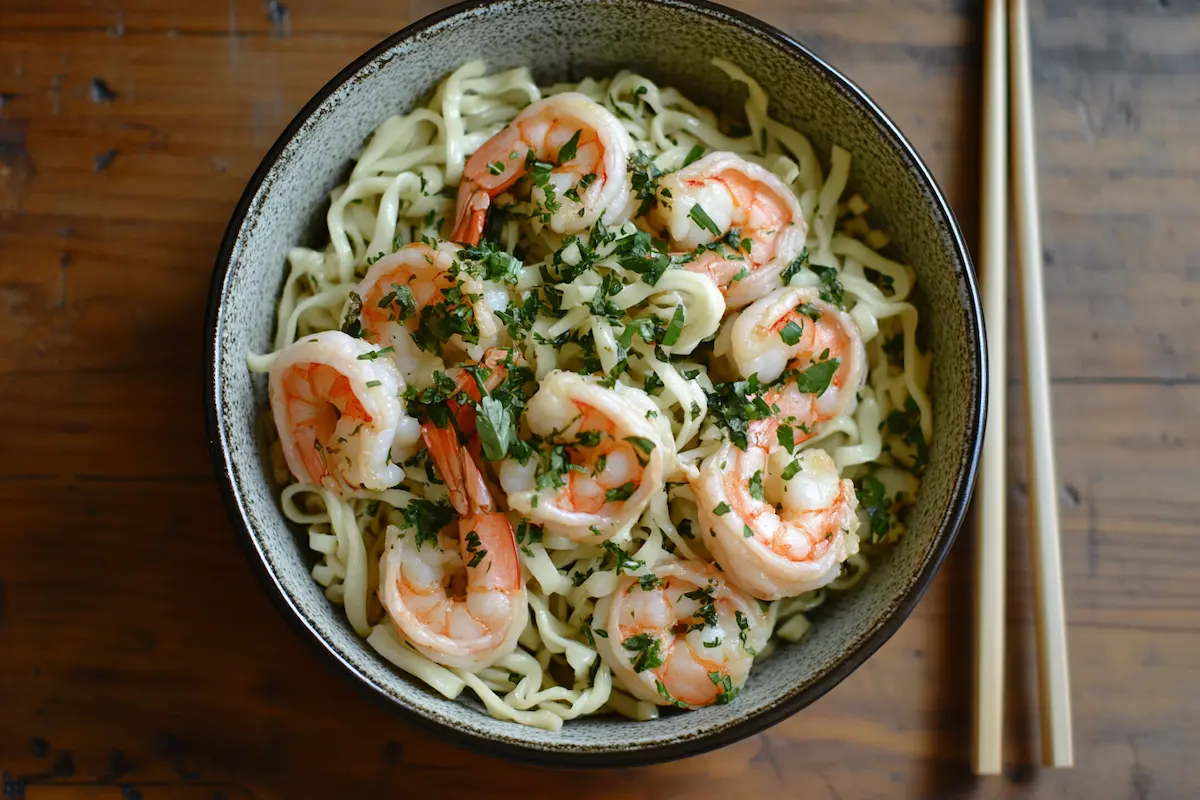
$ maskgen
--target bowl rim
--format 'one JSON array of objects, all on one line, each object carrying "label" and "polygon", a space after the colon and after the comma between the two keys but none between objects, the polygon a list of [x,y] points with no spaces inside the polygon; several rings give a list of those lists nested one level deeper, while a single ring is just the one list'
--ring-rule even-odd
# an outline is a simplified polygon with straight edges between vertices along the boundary
[{"label": "bowl rim", "polygon": [[737,26],[792,59],[806,60],[872,119],[932,199],[951,240],[960,268],[956,277],[965,290],[964,307],[974,346],[973,395],[968,412],[965,455],[956,469],[950,501],[936,531],[930,554],[906,591],[878,623],[828,671],[791,698],[768,705],[757,714],[739,719],[717,730],[636,749],[576,750],[496,739],[446,726],[399,702],[338,653],[294,605],[267,563],[252,531],[238,491],[221,417],[220,322],[233,255],[250,207],[287,145],[327,98],[394,47],[447,20],[494,4],[489,0],[465,0],[424,17],[379,41],[336,74],[301,108],[265,154],[242,193],[222,237],[209,287],[205,316],[203,370],[206,435],[225,510],[244,553],[276,609],[325,661],[326,665],[376,703],[420,729],[465,748],[541,766],[588,768],[649,765],[696,755],[731,744],[773,726],[810,705],[855,671],[897,631],[920,601],[947,556],[965,518],[976,477],[986,423],[989,370],[986,354],[986,334],[978,285],[970,254],[954,213],[928,167],[892,120],[861,88],[790,35],[746,13],[706,0],[623,0],[695,14],[713,24]]}]

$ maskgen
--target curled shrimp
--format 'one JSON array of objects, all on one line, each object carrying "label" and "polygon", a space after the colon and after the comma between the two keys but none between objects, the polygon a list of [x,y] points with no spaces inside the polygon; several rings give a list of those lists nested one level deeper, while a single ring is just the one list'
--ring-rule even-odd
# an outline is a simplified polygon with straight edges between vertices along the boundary
[{"label": "curled shrimp", "polygon": [[[578,233],[594,226],[602,214],[610,225],[625,221],[630,205],[631,183],[625,166],[633,147],[631,138],[615,115],[581,93],[569,92],[547,97],[524,108],[507,127],[488,140],[466,163],[457,201],[457,221],[452,239],[468,244],[479,244],[491,200],[534,169],[535,184],[531,197],[542,213],[536,219],[560,235]],[[545,175],[545,164],[552,166]]]},{"label": "curled shrimp", "polygon": [[506,515],[495,509],[489,489],[474,459],[459,443],[455,431],[424,424],[421,433],[437,471],[448,488],[457,520],[457,538],[447,528],[437,533],[388,527],[385,551],[381,559],[378,596],[395,631],[429,659],[444,665],[478,672],[512,652],[528,622],[528,603],[513,529]]},{"label": "curled shrimp", "polygon": [[822,587],[838,576],[842,562],[858,551],[857,499],[851,479],[840,480],[832,458],[821,449],[809,449],[794,457],[776,441],[776,423],[765,420],[751,426],[745,451],[728,441],[702,463],[698,476],[692,480],[701,524],[710,538],[704,539],[729,580],[754,596],[768,601],[793,596]]},{"label": "curled shrimp", "polygon": [[[446,403],[455,420],[457,428],[465,439],[472,454],[479,457],[481,448],[477,433],[477,418],[478,408],[485,392],[490,394],[506,383],[513,371],[522,370],[526,373],[519,378],[522,383],[532,381],[533,376],[523,355],[515,349],[506,347],[488,348],[478,365],[459,367],[448,371],[448,375],[454,382],[457,391]],[[464,392],[471,402],[462,402],[461,396]]]},{"label": "curled shrimp", "polygon": [[604,388],[596,378],[555,370],[542,379],[539,389],[528,402],[524,418],[535,438],[535,453],[524,464],[512,457],[502,462],[499,475],[511,508],[544,527],[545,531],[579,541],[602,542],[635,522],[656,492],[663,489],[665,473],[674,460],[674,443],[666,423],[648,396],[641,390],[619,384],[613,388]]},{"label": "curled shrimp", "polygon": [[288,467],[298,481],[320,485],[344,494],[353,489],[383,490],[401,482],[403,470],[393,462],[407,458],[405,450],[416,443],[419,433],[416,420],[408,416],[399,397],[406,385],[394,366],[372,345],[337,331],[329,331],[305,336],[278,352],[269,373],[270,403]]},{"label": "curled shrimp", "polygon": [[657,565],[643,577],[624,576],[613,593],[597,601],[592,622],[597,650],[627,690],[636,697],[658,704],[692,708],[731,702],[744,685],[756,653],[765,645],[771,634],[770,618],[754,599],[726,581],[712,565],[691,561],[672,561]]},{"label": "curled shrimp", "polygon": [[781,273],[804,248],[807,227],[794,193],[768,170],[729,152],[713,152],[678,171],[662,177],[658,185],[657,200],[649,215],[650,223],[666,231],[673,249],[693,252],[694,257],[683,265],[687,270],[709,276],[723,292],[728,309],[739,309],[782,285]]},{"label": "curled shrimp", "polygon": [[[799,443],[815,435],[822,423],[853,412],[857,404],[857,393],[865,378],[867,358],[859,330],[849,314],[822,300],[816,289],[783,287],[756,301],[726,323],[714,349],[715,355],[726,356],[740,377],[756,375],[762,384],[774,383],[787,373],[787,379],[764,392],[763,399],[777,411],[776,418],[794,427],[794,442]],[[835,361],[834,371],[826,376],[831,366],[824,363]]]},{"label": "curled shrimp", "polygon": [[507,306],[507,295],[503,288],[490,287],[461,268],[456,258],[459,248],[443,241],[435,247],[417,241],[374,263],[356,289],[358,308],[351,308],[350,318],[357,316],[363,334],[368,341],[390,349],[391,357],[409,384],[422,385],[435,371],[442,368],[441,352],[447,345],[474,359],[478,359],[486,348],[497,343],[501,328],[494,311]]}]

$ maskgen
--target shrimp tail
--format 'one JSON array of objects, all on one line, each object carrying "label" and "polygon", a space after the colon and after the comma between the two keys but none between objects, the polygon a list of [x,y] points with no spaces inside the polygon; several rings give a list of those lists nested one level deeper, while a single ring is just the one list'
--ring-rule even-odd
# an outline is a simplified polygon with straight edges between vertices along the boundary
[{"label": "shrimp tail", "polygon": [[476,187],[469,187],[468,183],[464,182],[463,186],[466,191],[460,194],[459,209],[459,217],[452,235],[453,240],[462,244],[470,246],[478,245],[482,237],[486,221],[486,216],[491,203],[491,196],[487,191]]},{"label": "shrimp tail", "polygon": [[449,491],[451,503],[459,516],[467,516],[471,506],[464,464],[469,458],[464,456],[457,434],[453,428],[438,428],[431,422],[425,422],[421,430],[422,438],[434,462],[435,467]]}]

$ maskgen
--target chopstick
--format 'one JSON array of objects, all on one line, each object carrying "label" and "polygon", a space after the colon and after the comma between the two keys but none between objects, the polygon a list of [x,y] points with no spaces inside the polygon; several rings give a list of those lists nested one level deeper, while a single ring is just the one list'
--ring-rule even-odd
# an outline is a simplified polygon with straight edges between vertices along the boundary
[{"label": "chopstick", "polygon": [[1069,679],[1051,409],[1044,300],[1041,234],[1039,224],[1028,13],[1026,0],[1011,0],[1010,60],[1012,89],[1013,176],[1016,195],[1015,215],[1020,268],[1018,272],[1024,332],[1025,371],[1028,412],[1028,451],[1032,521],[1032,545],[1039,666],[1039,687],[1043,764],[1063,768],[1073,764]]},{"label": "chopstick", "polygon": [[989,370],[988,406],[989,414],[976,502],[975,623],[975,679],[972,766],[976,775],[1000,774],[1002,763],[1005,611],[1006,470],[1005,445],[1006,341],[1007,223],[1008,217],[1007,166],[1008,146],[1006,37],[1007,33],[1006,0],[989,0],[986,11],[982,111],[982,166],[980,275],[986,327]]}]

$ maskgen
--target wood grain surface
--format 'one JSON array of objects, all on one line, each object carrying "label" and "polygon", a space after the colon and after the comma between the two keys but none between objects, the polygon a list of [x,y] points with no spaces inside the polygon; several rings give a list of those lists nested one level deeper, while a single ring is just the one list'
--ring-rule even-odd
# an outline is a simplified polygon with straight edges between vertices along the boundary
[{"label": "wood grain surface", "polygon": [[[215,250],[237,198],[263,153],[297,110],[332,75],[362,51],[440,3],[363,0],[201,3],[173,0],[0,0],[0,766],[7,798],[256,798],[378,795],[613,798],[784,797],[793,798],[953,797],[1190,798],[1200,794],[1200,261],[1200,7],[1194,0],[1034,0],[1038,130],[1078,767],[1057,773],[1038,769],[1019,391],[1011,390],[1010,644],[1005,776],[977,781],[970,776],[970,536],[964,536],[917,612],[879,653],[824,699],[768,732],[708,755],[657,767],[593,773],[547,771],[483,758],[426,737],[373,706],[322,666],[274,612],[242,558],[218,499],[202,427],[200,356],[203,308]],[[798,36],[868,90],[916,144],[947,192],[972,243],[976,234],[981,3],[962,0],[741,0],[736,5]]]}]

